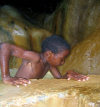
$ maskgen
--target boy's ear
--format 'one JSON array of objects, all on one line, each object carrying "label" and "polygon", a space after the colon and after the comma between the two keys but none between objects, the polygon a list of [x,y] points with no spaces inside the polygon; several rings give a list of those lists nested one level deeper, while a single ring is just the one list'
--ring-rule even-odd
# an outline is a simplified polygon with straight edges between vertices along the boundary
[{"label": "boy's ear", "polygon": [[50,51],[46,51],[45,54],[47,57],[50,57],[54,54]]}]

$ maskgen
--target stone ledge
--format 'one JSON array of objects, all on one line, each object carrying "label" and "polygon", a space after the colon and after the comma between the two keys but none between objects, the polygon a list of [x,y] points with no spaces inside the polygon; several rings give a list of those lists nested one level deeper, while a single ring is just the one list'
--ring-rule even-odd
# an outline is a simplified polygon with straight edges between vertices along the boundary
[{"label": "stone ledge", "polygon": [[14,86],[8,85],[6,85],[1,82],[0,83],[0,107],[99,107],[100,105],[100,76],[96,75],[91,75],[89,80],[88,81],[82,82],[71,80],[70,81],[63,79],[45,79],[35,80],[37,79],[31,80],[32,82],[31,84],[25,87],[26,86],[21,86],[18,88]]}]

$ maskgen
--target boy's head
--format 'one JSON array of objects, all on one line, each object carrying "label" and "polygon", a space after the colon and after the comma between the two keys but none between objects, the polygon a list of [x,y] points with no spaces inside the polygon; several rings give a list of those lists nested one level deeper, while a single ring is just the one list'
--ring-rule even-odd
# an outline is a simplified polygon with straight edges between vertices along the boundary
[{"label": "boy's head", "polygon": [[45,39],[42,43],[42,51],[43,53],[47,51],[50,51],[56,54],[62,51],[67,49],[68,51],[70,48],[70,47],[68,43],[62,38],[61,37],[56,35],[53,35]]},{"label": "boy's head", "polygon": [[48,62],[49,63],[52,65],[56,65],[55,66],[63,64],[62,61],[64,62],[64,58],[69,54],[70,46],[64,39],[59,36],[55,35],[53,35],[49,37],[44,40],[42,44],[42,51],[45,55],[46,59]]}]

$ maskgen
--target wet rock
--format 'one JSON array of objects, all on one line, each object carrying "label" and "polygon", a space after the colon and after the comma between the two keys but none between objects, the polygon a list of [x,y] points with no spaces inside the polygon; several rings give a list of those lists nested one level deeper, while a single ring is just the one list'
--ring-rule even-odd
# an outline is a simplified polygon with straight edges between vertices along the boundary
[{"label": "wet rock", "polygon": [[31,28],[30,31],[31,44],[32,50],[33,50],[37,52],[41,52],[41,45],[43,40],[47,37],[51,36],[53,34],[48,31],[44,29],[38,28]]},{"label": "wet rock", "polygon": [[100,105],[100,76],[98,76],[92,75],[91,77],[90,75],[90,80],[82,82],[75,81],[71,80],[69,81],[65,79],[52,79],[38,80],[34,79],[30,81],[33,82],[29,85],[25,87],[26,86],[19,86],[19,89],[18,87],[4,84],[1,81],[0,86],[0,106],[3,107],[34,107],[71,107],[99,107]]},{"label": "wet rock", "polygon": [[74,45],[85,38],[86,37],[95,31],[95,30],[100,29],[100,1],[92,0],[88,0],[87,2],[83,0],[63,0],[61,4],[57,7],[56,11],[52,14],[45,18],[44,25],[45,28],[53,32],[54,33],[61,35],[73,46]]},{"label": "wet rock", "polygon": [[[27,30],[28,26],[29,28],[29,23],[26,21],[24,19],[16,9],[12,7],[8,6],[4,6],[0,8],[0,41],[3,42],[8,42],[13,43],[20,46],[24,48],[30,49],[29,40],[28,42],[29,38]],[[18,39],[19,38],[21,39]]]},{"label": "wet rock", "polygon": [[75,70],[77,72],[84,74],[100,74],[100,31],[98,30],[92,34],[72,48],[72,50],[70,54],[66,60],[64,65],[60,67],[60,70],[62,73],[63,74],[69,70]]}]

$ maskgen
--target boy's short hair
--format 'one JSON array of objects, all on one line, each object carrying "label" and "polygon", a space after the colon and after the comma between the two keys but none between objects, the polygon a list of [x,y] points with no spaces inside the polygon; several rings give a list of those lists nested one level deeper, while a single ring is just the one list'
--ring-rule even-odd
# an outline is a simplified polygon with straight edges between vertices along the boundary
[{"label": "boy's short hair", "polygon": [[42,43],[42,52],[50,51],[56,54],[57,53],[61,52],[67,49],[69,50],[70,49],[70,45],[62,38],[61,37],[56,35],[52,35],[52,36],[46,38]]}]

